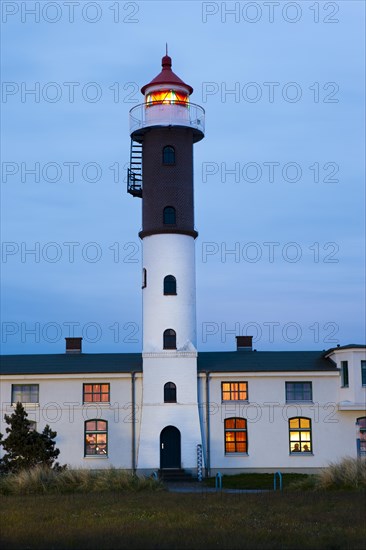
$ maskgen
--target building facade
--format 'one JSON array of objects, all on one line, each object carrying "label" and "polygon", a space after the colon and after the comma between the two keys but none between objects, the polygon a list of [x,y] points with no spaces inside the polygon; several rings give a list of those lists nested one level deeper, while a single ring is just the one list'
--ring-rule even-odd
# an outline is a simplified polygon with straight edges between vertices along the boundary
[{"label": "building facade", "polygon": [[196,323],[195,240],[198,234],[194,224],[193,148],[204,136],[205,110],[189,101],[193,90],[172,71],[171,57],[164,55],[160,74],[141,89],[145,101],[130,111],[131,154],[128,175],[128,193],[142,200],[142,229],[139,234],[142,244],[143,349],[141,354],[83,354],[81,338],[66,338],[66,353],[51,355],[18,355],[1,357],[1,419],[12,411],[15,403],[21,401],[39,431],[48,423],[57,433],[57,445],[60,450],[60,462],[75,467],[103,468],[112,466],[146,474],[159,470],[183,469],[196,474],[202,461],[206,474],[252,471],[313,471],[345,456],[358,456],[366,453],[366,347],[359,345],[348,345],[321,352],[261,352],[252,349],[252,339],[248,336],[237,336],[237,350],[233,352],[197,352]]}]

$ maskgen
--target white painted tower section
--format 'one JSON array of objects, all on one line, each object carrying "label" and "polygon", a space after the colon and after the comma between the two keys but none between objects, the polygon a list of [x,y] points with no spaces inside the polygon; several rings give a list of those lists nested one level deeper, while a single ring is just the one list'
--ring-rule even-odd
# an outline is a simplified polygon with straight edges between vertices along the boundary
[{"label": "white painted tower section", "polygon": [[[181,432],[181,465],[183,469],[194,470],[197,466],[196,451],[197,445],[202,443],[197,396],[197,354],[193,352],[182,352],[166,351],[161,354],[143,354],[143,394],[140,437],[140,442],[137,455],[137,467],[139,471],[150,472],[160,467],[160,433],[167,426],[174,426]],[[164,403],[163,387],[166,382],[173,382],[177,388],[177,403]]]},{"label": "white painted tower section", "polygon": [[[161,352],[163,348],[163,334],[166,329],[174,329],[177,335],[177,351],[196,351],[196,296],[195,273],[195,240],[190,236],[178,234],[157,234],[143,238],[143,266],[146,270],[146,286],[143,290],[143,352]],[[163,290],[164,277],[171,274],[176,278],[177,290],[177,295],[164,295]]]},{"label": "white painted tower section", "polygon": [[[190,103],[189,97],[193,89],[171,71],[171,57],[167,55],[162,58],[162,72],[141,89],[145,99],[144,103],[130,110],[130,130],[132,139],[142,145],[142,189],[135,195],[141,197],[143,202],[143,226],[140,235],[142,239],[143,269],[143,379],[139,440],[137,444],[136,463],[138,473],[148,473],[159,468],[170,469],[182,468],[193,471],[197,469],[197,445],[202,443],[202,439],[198,405],[195,260],[195,238],[193,202],[193,173],[183,170],[192,165],[193,144],[204,137],[204,110],[199,106]],[[174,149],[176,157],[171,166],[161,168],[162,150],[166,145]],[[176,283],[176,293],[164,292],[164,278],[168,276],[174,276]],[[163,221],[163,209],[168,206],[177,212],[176,222]],[[164,345],[164,332],[170,329],[176,333],[175,350],[172,341]],[[163,391],[167,383],[175,388],[174,398],[168,398]],[[160,181],[167,181],[166,187],[160,185]],[[163,179],[157,178],[156,173],[161,174]]]}]

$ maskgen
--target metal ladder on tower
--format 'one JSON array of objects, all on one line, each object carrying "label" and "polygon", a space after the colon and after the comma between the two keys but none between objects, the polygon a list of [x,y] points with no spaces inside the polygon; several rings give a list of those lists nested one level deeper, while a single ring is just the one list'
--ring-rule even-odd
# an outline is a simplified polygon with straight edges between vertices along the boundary
[{"label": "metal ladder on tower", "polygon": [[142,143],[135,142],[131,138],[130,159],[130,165],[128,169],[127,180],[127,192],[136,197],[142,197],[142,150],[143,146]]}]

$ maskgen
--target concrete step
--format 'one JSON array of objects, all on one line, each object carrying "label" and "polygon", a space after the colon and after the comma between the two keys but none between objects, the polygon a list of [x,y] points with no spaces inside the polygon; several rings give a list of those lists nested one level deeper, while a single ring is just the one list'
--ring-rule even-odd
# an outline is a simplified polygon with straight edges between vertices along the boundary
[{"label": "concrete step", "polygon": [[192,474],[188,472],[183,469],[160,469],[158,472],[160,480],[167,482],[192,482],[197,480],[192,477]]}]

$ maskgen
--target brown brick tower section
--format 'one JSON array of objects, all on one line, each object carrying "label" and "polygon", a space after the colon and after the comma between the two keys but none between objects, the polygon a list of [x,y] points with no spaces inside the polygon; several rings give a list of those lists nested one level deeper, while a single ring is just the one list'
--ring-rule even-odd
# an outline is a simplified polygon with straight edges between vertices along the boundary
[{"label": "brown brick tower section", "polygon": [[[158,128],[146,132],[144,136],[143,149],[143,166],[144,182],[142,208],[142,231],[138,234],[142,238],[149,235],[165,233],[176,233],[185,234],[196,238],[198,234],[194,228],[194,203],[193,180],[193,133],[192,128],[171,126]],[[175,208],[176,216],[176,224],[164,224],[163,214],[165,206]],[[163,164],[163,149],[166,145],[175,149],[175,162],[171,164]]]}]

